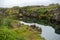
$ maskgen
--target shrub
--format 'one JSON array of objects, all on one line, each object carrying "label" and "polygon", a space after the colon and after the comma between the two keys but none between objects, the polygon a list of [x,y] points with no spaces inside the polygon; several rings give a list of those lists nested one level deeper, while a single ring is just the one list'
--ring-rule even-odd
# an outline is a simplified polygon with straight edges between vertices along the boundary
[{"label": "shrub", "polygon": [[8,29],[4,28],[6,29],[0,29],[0,40],[25,40],[23,38],[18,35],[15,31]]}]

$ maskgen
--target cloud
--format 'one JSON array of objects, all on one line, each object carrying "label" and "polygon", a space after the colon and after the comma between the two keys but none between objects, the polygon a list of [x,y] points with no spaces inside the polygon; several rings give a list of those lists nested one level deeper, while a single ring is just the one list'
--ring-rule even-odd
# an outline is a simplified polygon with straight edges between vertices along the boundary
[{"label": "cloud", "polygon": [[17,6],[21,6],[34,5],[47,5],[53,3],[60,3],[60,1],[58,0],[0,0],[0,7],[8,7]]}]

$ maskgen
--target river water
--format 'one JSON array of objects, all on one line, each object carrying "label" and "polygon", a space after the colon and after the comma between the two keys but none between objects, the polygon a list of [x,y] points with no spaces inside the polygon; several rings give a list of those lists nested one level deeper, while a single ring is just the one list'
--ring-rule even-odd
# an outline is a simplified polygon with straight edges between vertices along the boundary
[{"label": "river water", "polygon": [[42,28],[42,32],[41,36],[45,38],[47,40],[60,40],[60,35],[55,33],[55,30],[50,26],[41,25],[36,23],[28,23],[21,21],[19,22],[26,25],[30,25],[28,26],[32,25],[36,25],[37,27],[41,27]]}]

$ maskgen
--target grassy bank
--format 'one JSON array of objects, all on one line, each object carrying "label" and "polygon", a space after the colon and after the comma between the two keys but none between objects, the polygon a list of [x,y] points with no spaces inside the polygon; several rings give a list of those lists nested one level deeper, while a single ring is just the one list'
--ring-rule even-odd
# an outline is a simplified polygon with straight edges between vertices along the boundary
[{"label": "grassy bank", "polygon": [[29,27],[25,25],[21,25],[20,27],[10,28],[10,29],[5,27],[1,28],[0,29],[0,40],[45,40],[45,39],[41,37],[42,36],[33,30],[35,29],[29,28]]}]

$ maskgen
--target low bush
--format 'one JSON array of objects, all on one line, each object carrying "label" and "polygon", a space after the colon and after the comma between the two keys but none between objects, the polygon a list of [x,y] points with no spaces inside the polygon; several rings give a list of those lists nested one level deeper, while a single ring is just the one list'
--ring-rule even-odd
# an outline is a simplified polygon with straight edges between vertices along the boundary
[{"label": "low bush", "polygon": [[15,31],[5,28],[4,29],[0,29],[0,40],[26,40],[22,38],[24,37],[20,37]]}]

